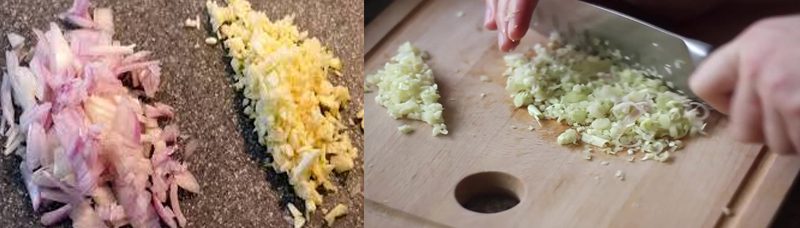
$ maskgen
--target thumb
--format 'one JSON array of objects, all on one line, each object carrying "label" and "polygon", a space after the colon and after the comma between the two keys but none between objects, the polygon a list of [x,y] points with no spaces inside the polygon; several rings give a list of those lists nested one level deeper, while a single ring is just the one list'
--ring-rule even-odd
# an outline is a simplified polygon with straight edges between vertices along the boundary
[{"label": "thumb", "polygon": [[763,141],[762,114],[762,106],[753,83],[744,80],[747,76],[739,74],[740,64],[740,44],[735,41],[725,45],[713,53],[695,72],[690,79],[690,87],[698,96],[720,112],[730,114],[731,129],[732,135],[742,141],[755,142]]},{"label": "thumb", "polygon": [[737,82],[738,74],[738,49],[735,43],[729,43],[716,50],[698,67],[689,79],[689,85],[693,92],[700,98],[717,110],[723,113],[728,113],[730,108],[731,100]]}]

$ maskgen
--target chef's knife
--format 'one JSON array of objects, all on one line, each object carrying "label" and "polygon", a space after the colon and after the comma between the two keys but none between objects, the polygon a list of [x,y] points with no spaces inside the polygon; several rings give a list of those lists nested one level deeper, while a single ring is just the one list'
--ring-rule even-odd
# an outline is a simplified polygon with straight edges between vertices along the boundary
[{"label": "chef's knife", "polygon": [[611,47],[618,49],[625,56],[630,57],[631,61],[642,65],[643,67],[656,70],[662,76],[664,80],[673,84],[674,88],[683,92],[692,99],[697,99],[688,86],[688,79],[695,68],[709,53],[711,46],[699,41],[683,37],[619,12],[576,0],[539,0],[533,15],[530,27],[541,34],[547,35],[553,32],[558,32],[561,37],[570,43],[587,43],[588,37],[608,41]]}]

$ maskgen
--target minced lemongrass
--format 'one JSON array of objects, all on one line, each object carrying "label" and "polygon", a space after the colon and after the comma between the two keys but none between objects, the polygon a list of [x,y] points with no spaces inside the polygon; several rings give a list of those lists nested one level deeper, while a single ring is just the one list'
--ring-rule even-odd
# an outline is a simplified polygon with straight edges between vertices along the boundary
[{"label": "minced lemongrass", "polygon": [[562,145],[577,143],[578,138],[583,144],[589,144],[611,154],[626,150],[632,155],[632,151],[644,153],[643,160],[667,161],[671,153],[683,147],[682,138],[698,134],[702,134],[709,111],[705,106],[671,90],[654,71],[638,69],[625,64],[617,51],[603,52],[589,52],[563,42],[556,36],[551,36],[551,40],[546,46],[538,45],[534,47],[535,54],[531,57],[523,54],[510,54],[503,57],[508,69],[503,73],[507,78],[506,88],[515,107],[525,107],[535,120],[550,119],[571,126],[557,138],[557,142]]},{"label": "minced lemongrass", "polygon": [[412,127],[406,124],[403,124],[397,128],[399,132],[403,133],[404,134],[408,134],[412,133],[415,129]]},{"label": "minced lemongrass", "polygon": [[435,84],[432,70],[424,61],[424,53],[407,41],[398,48],[398,53],[380,70],[367,78],[367,83],[378,87],[378,95],[374,98],[377,103],[387,108],[389,115],[395,119],[402,118],[421,120],[433,126],[432,132],[434,136],[448,134],[442,115],[443,107],[438,101],[440,97],[437,84]]},{"label": "minced lemongrass", "polygon": [[557,143],[561,145],[576,144],[578,135],[576,129],[570,129],[572,128],[568,129],[557,137]]}]

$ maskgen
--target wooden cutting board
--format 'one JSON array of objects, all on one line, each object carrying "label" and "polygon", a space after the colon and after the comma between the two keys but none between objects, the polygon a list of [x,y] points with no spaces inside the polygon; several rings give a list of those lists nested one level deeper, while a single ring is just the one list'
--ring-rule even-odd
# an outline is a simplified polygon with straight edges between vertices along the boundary
[{"label": "wooden cutting board", "polygon": [[[523,110],[514,108],[505,90],[503,54],[497,50],[495,33],[482,29],[483,1],[397,1],[366,28],[365,70],[368,76],[384,66],[402,42],[409,41],[432,55],[428,62],[435,74],[445,110],[444,115],[450,134],[432,138],[429,126],[421,122],[392,119],[381,106],[374,102],[375,93],[366,94],[365,104],[366,120],[365,158],[366,222],[368,227],[710,227],[720,226],[741,227],[763,227],[768,225],[800,168],[800,160],[796,157],[780,157],[766,151],[761,145],[745,144],[734,141],[727,131],[729,127],[726,118],[718,118],[710,124],[709,135],[692,140],[667,163],[636,161],[630,164],[625,157],[596,155],[592,161],[584,160],[580,150],[560,146],[555,143],[555,137],[562,128],[550,125],[541,127]],[[490,188],[505,189],[521,201],[515,206],[499,213],[480,213],[465,209],[458,201],[456,194]],[[483,172],[494,172],[478,180],[467,180],[469,188],[456,190],[456,186],[467,176]],[[529,35],[522,42],[523,48],[545,40],[541,35]],[[406,136],[395,129],[405,122],[417,131]],[[480,82],[480,75],[489,76],[491,82]],[[618,170],[624,173],[624,181],[614,175]],[[726,216],[722,209],[727,207],[733,213]],[[527,129],[530,124],[538,127],[533,132]]]},{"label": "wooden cutting board", "polygon": [[[90,0],[93,7],[109,7],[114,10],[115,36],[123,44],[137,44],[135,50],[152,50],[152,60],[161,60],[161,85],[155,100],[173,106],[181,133],[200,143],[199,147],[186,161],[201,186],[201,194],[180,194],[180,206],[190,228],[265,227],[291,228],[290,214],[284,205],[289,201],[299,205],[303,201],[293,193],[286,174],[279,175],[270,169],[265,169],[266,148],[258,142],[252,121],[242,111],[242,94],[232,86],[233,82],[228,66],[230,59],[225,59],[226,53],[220,45],[206,45],[204,39],[210,36],[205,1],[191,0]],[[264,12],[269,18],[279,19],[287,15],[295,15],[294,24],[318,39],[342,60],[342,77],[330,77],[334,84],[349,87],[353,105],[342,111],[345,118],[353,117],[361,108],[362,97],[363,60],[360,55],[363,50],[363,0],[311,1],[283,0],[259,1],[251,0],[252,8]],[[57,15],[70,8],[73,0],[0,0],[0,50],[4,52],[10,48],[5,35],[10,32],[20,33],[28,39],[28,46],[37,41],[32,29],[47,29],[50,22],[59,22]],[[34,212],[19,170],[20,157],[0,155],[0,228],[43,228],[40,222],[42,211]],[[363,169],[357,168],[344,174],[334,176],[339,192],[326,194],[324,204],[312,215],[305,227],[326,227],[322,209],[331,209],[339,202],[349,206],[348,215],[338,218],[332,227],[349,228],[363,226]],[[363,133],[354,126],[350,131],[354,145],[363,149]],[[203,29],[190,29],[183,26],[186,19],[200,16]],[[49,228],[66,228],[73,226],[66,222]],[[0,69],[6,66],[4,55],[0,55]],[[224,0],[214,0],[221,4]],[[0,144],[6,143],[2,137]]]}]

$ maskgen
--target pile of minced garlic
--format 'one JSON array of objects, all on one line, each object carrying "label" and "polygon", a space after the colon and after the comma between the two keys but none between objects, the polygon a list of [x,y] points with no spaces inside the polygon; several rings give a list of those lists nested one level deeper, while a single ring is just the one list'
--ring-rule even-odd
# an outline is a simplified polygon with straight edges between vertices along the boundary
[{"label": "pile of minced garlic", "polygon": [[682,139],[698,133],[702,134],[709,111],[703,104],[691,100],[684,95],[672,91],[669,85],[660,79],[659,75],[653,70],[642,70],[624,64],[623,58],[618,51],[599,51],[600,54],[591,54],[572,45],[566,44],[554,34],[547,46],[535,45],[535,55],[531,57],[521,54],[509,54],[504,58],[508,68],[504,74],[507,78],[506,89],[516,107],[524,107],[538,122],[540,118],[551,119],[571,126],[557,137],[557,142],[562,145],[583,143],[587,145],[586,158],[591,159],[590,150],[601,151],[611,154],[626,151],[631,162],[637,154],[641,154],[641,160],[654,160],[665,162],[671,154],[683,146]]},{"label": "pile of minced garlic", "polygon": [[[329,74],[340,75],[341,62],[315,38],[307,38],[307,32],[301,32],[293,24],[293,18],[289,17],[273,22],[262,12],[252,10],[249,2],[242,0],[227,0],[228,5],[223,7],[209,1],[207,7],[213,30],[227,49],[232,60],[230,64],[235,72],[235,86],[243,92],[245,112],[254,122],[259,142],[269,148],[273,158],[272,167],[279,172],[286,172],[297,195],[305,200],[306,216],[324,202],[319,189],[336,192],[337,188],[330,180],[332,171],[343,172],[353,169],[358,153],[345,130],[340,111],[348,104],[350,97],[347,88],[333,85],[327,78]],[[302,226],[306,220],[294,213],[295,226]]]},{"label": "pile of minced garlic", "polygon": [[[434,136],[448,134],[442,115],[443,107],[438,101],[440,97],[437,84],[435,84],[432,70],[424,61],[426,54],[415,47],[407,41],[398,48],[398,52],[381,70],[367,78],[368,86],[373,85],[377,86],[379,92],[374,101],[386,108],[392,118],[407,118],[421,120],[433,126],[432,132]],[[404,133],[409,133],[414,130],[409,126],[404,125],[397,129]]]}]

